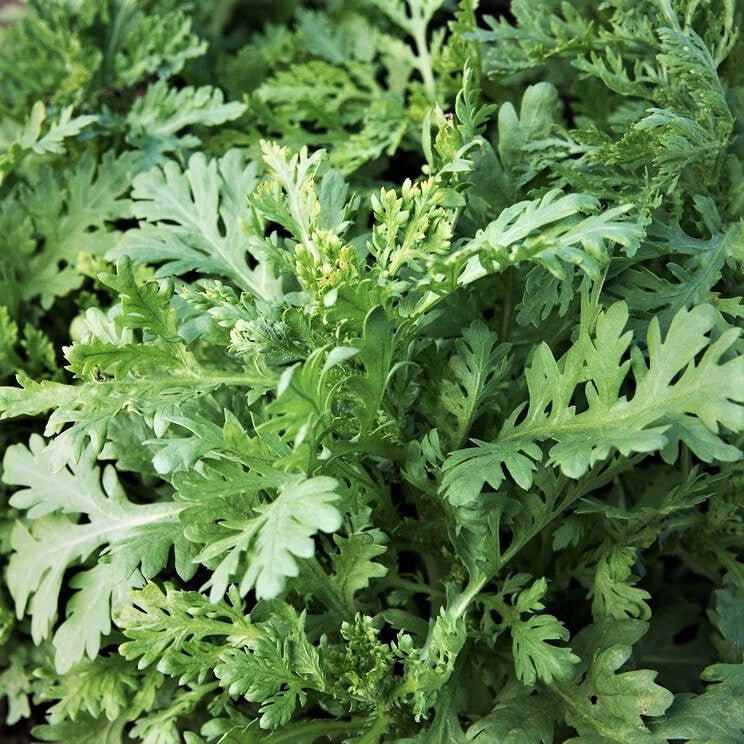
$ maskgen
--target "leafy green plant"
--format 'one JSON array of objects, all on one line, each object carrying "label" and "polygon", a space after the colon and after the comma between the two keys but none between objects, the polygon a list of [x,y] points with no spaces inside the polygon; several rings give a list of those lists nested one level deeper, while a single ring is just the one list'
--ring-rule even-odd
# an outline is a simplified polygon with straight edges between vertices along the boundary
[{"label": "leafy green plant", "polygon": [[474,1],[412,0],[274,4],[220,0],[190,5],[162,0],[31,3],[0,34],[0,170],[0,408],[1,486],[0,687],[8,729],[32,717],[36,740],[155,744],[220,742],[599,743],[739,742],[744,734],[744,470],[744,344],[741,337],[744,236],[741,10],[728,0],[572,3],[513,1],[509,15],[490,19]]}]

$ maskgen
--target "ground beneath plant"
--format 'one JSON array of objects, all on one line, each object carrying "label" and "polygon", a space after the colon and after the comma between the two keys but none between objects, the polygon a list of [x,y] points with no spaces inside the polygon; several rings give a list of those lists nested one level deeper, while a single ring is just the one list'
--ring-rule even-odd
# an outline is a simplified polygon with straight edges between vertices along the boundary
[{"label": "ground beneath plant", "polygon": [[6,726],[5,721],[0,721],[0,741],[3,744],[30,744],[35,741],[31,734],[31,729],[40,722],[29,718],[28,720],[24,720],[13,726]]}]

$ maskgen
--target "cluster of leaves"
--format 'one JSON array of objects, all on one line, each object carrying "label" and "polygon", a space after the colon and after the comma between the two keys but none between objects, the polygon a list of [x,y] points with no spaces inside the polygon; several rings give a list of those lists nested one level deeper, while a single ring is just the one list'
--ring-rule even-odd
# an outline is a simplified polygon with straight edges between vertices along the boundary
[{"label": "cluster of leaves", "polygon": [[38,741],[166,744],[315,742],[488,744],[738,742],[744,737],[744,469],[744,342],[740,335],[744,260],[744,46],[737,35],[743,16],[732,0],[656,0],[559,3],[513,0],[509,14],[494,18],[474,0],[330,0],[302,8],[297,2],[130,0],[37,0],[0,31],[0,384],[0,557],[0,694],[8,726],[33,716]]}]

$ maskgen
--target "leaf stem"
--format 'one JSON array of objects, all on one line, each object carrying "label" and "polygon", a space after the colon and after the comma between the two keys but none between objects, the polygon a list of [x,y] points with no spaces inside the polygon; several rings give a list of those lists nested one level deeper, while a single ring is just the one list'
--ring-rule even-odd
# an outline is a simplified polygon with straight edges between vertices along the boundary
[{"label": "leaf stem", "polygon": [[[471,578],[466,587],[456,598],[452,606],[452,611],[457,619],[465,614],[470,604],[490,581],[498,575],[501,571],[521,550],[528,543],[548,525],[568,509],[571,505],[591,491],[601,487],[616,477],[620,472],[633,467],[641,460],[642,454],[629,458],[618,458],[606,468],[604,472],[597,475],[589,473],[573,485],[558,507],[547,514],[542,520],[534,522],[531,528],[523,533],[519,539],[515,539],[504,553],[494,571],[490,572],[484,572]],[[582,486],[582,479],[587,482]]]},{"label": "leaf stem", "polygon": [[714,553],[721,563],[733,576],[736,582],[740,587],[744,587],[744,567],[737,561],[735,557],[713,539],[707,537],[703,542],[709,550]]},{"label": "leaf stem", "polygon": [[426,24],[422,19],[422,22],[416,24],[412,30],[412,34],[416,48],[418,65],[417,66],[422,77],[425,91],[430,102],[435,103],[437,99],[437,92],[435,79],[433,74],[431,57],[426,38]]},{"label": "leaf stem", "polygon": [[372,727],[364,734],[356,740],[358,744],[377,744],[387,729],[390,722],[389,716],[378,713]]},{"label": "leaf stem", "polygon": [[507,341],[509,336],[509,332],[511,328],[513,304],[513,290],[512,283],[506,280],[503,301],[503,309],[500,336],[499,340],[503,342]]}]

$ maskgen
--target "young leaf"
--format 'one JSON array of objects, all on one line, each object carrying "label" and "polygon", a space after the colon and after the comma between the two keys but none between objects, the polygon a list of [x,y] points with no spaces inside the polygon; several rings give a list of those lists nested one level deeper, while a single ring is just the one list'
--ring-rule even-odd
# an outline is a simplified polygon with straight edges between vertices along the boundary
[{"label": "young leaf", "polygon": [[574,671],[574,667],[580,660],[570,648],[553,645],[550,641],[567,641],[569,636],[568,632],[561,622],[551,615],[539,614],[532,614],[524,620],[521,616],[526,612],[535,613],[546,608],[540,599],[547,593],[547,581],[542,577],[532,585],[518,594],[511,606],[501,601],[497,606],[511,632],[513,643],[513,653],[517,678],[527,686],[533,686],[538,679],[550,684],[554,679],[566,679],[571,677]]},{"label": "young leaf", "polygon": [[482,323],[476,321],[463,331],[462,339],[456,341],[456,353],[449,359],[449,366],[453,379],[446,378],[442,381],[441,392],[442,405],[457,419],[457,428],[452,440],[456,447],[462,445],[473,424],[484,410],[497,410],[498,395],[503,385],[503,378],[508,368],[507,347],[504,345],[496,346],[497,336]]},{"label": "young leaf", "polygon": [[616,547],[607,555],[600,558],[597,565],[593,586],[588,596],[593,598],[592,611],[595,621],[604,618],[623,619],[630,617],[650,620],[651,612],[646,600],[650,599],[650,594],[634,585],[637,579],[631,576],[632,568],[636,560],[636,550],[628,547]]},{"label": "young leaf", "polygon": [[304,628],[304,615],[295,619],[289,628],[281,630],[271,624],[266,626],[263,634],[249,645],[249,653],[228,649],[220,655],[220,662],[215,668],[215,673],[222,685],[233,695],[240,694],[248,700],[261,703],[260,727],[264,729],[275,729],[288,723],[298,704],[303,706],[307,698],[307,689],[323,691],[327,685],[318,650],[308,641]]},{"label": "young leaf", "polygon": [[385,546],[374,543],[372,536],[364,533],[358,533],[346,538],[334,535],[334,539],[339,549],[339,553],[334,559],[335,573],[328,577],[329,584],[342,598],[347,608],[355,608],[355,594],[368,586],[371,580],[385,576],[388,570],[385,566],[374,560],[385,553]]}]

